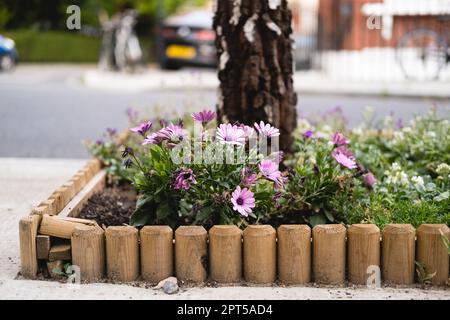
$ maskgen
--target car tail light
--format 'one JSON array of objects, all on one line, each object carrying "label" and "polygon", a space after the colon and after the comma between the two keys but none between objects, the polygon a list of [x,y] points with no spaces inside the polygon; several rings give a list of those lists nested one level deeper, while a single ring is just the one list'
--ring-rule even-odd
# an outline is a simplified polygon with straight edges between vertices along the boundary
[{"label": "car tail light", "polygon": [[216,36],[214,31],[210,30],[202,30],[194,33],[194,39],[198,40],[199,41],[214,41]]}]

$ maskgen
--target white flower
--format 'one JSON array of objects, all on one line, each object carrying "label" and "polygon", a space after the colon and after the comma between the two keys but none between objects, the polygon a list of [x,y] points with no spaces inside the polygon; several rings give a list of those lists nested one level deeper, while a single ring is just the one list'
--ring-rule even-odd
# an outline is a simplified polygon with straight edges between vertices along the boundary
[{"label": "white flower", "polygon": [[401,130],[405,133],[408,134],[412,132],[412,128],[408,126],[406,127],[405,127]]},{"label": "white flower", "polygon": [[433,131],[429,131],[427,132],[426,132],[425,136],[429,138],[436,138],[436,133]]},{"label": "white flower", "polygon": [[396,162],[394,162],[393,164],[392,162],[391,169],[394,171],[399,171],[401,170],[401,166]]},{"label": "white flower", "polygon": [[442,164],[439,164],[436,170],[437,173],[441,175],[441,174],[444,175],[447,173],[450,173],[450,166],[445,163],[440,163]]},{"label": "white flower", "polygon": [[425,185],[424,186],[424,181],[422,177],[418,176],[413,176],[411,179],[412,182],[417,189],[423,189]]},{"label": "white flower", "polygon": [[394,144],[398,144],[398,143],[403,141],[405,137],[404,136],[403,132],[399,131],[395,131],[394,134],[393,140]]}]

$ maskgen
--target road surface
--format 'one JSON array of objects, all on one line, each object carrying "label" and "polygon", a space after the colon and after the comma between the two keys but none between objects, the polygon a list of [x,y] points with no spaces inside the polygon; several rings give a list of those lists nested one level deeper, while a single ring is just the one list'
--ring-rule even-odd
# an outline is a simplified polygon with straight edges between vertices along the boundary
[{"label": "road surface", "polygon": [[[128,127],[125,112],[128,107],[133,106],[143,114],[172,116],[185,112],[190,112],[206,108],[213,109],[216,101],[216,92],[209,90],[172,90],[134,93],[103,91],[85,87],[81,81],[83,73],[93,66],[43,65],[23,65],[10,74],[0,74],[0,157],[88,158],[88,154],[81,143],[82,140],[99,138],[107,127],[122,129]],[[362,120],[362,112],[366,106],[373,106],[379,115],[386,115],[394,111],[395,116],[407,120],[415,114],[425,114],[433,104],[438,106],[442,115],[450,105],[449,100],[422,99],[327,95],[304,95],[299,93],[299,110],[302,115],[320,114],[336,106],[341,106],[349,120],[350,127],[356,125]]]}]

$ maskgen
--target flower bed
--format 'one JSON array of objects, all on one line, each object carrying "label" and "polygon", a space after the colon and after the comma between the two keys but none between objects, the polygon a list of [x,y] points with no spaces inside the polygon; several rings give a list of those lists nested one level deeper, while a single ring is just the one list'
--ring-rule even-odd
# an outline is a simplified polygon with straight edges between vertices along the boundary
[{"label": "flower bed", "polygon": [[[112,129],[107,133],[108,140],[91,144],[91,150],[106,166],[106,171],[100,171],[100,162],[93,160],[67,184],[33,211],[33,215],[22,220],[20,225],[22,268],[23,276],[35,277],[39,266],[62,269],[63,262],[69,262],[80,267],[82,280],[93,281],[106,277],[112,280],[126,282],[138,279],[155,282],[174,274],[182,281],[201,283],[208,279],[221,283],[245,281],[252,283],[269,284],[278,280],[284,284],[303,284],[312,281],[328,284],[343,284],[346,280],[359,285],[376,278],[379,265],[385,283],[413,284],[417,261],[418,281],[444,285],[448,278],[449,260],[443,237],[449,238],[448,219],[448,140],[438,140],[448,136],[448,121],[433,119],[416,121],[409,129],[380,129],[376,134],[368,127],[364,133],[342,133],[320,124],[301,122],[293,153],[282,162],[282,154],[276,150],[278,130],[262,122],[252,127],[222,123],[212,135],[205,128],[214,116],[210,111],[193,115],[193,121],[203,126],[197,129],[199,149],[207,155],[211,146],[222,151],[224,160],[230,151],[235,161],[221,163],[202,161],[185,161],[186,157],[174,157],[174,152],[188,140],[188,126],[163,123],[159,129],[150,132],[156,121],[143,123],[131,130],[136,134],[126,141],[127,147],[119,149]],[[83,206],[94,192],[104,188],[107,175],[113,184],[129,180],[140,195],[129,226],[113,226],[103,229],[94,221],[77,218]],[[252,136],[255,132],[271,141],[261,142],[268,152],[263,156],[251,151]]]}]

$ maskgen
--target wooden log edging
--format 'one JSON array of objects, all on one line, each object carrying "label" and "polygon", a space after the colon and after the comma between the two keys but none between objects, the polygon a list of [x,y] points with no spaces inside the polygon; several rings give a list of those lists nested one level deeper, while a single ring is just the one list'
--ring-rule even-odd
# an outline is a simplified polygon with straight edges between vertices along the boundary
[{"label": "wooden log edging", "polygon": [[[364,285],[368,278],[368,267],[381,267],[384,283],[411,285],[415,280],[415,260],[424,265],[429,273],[436,273],[431,282],[436,285],[444,285],[449,277],[449,256],[441,238],[441,232],[450,238],[450,230],[447,225],[424,224],[416,230],[410,225],[389,224],[381,232],[375,225],[359,224],[346,228],[342,225],[328,225],[316,226],[312,231],[307,225],[283,225],[276,230],[267,225],[248,226],[243,232],[234,226],[215,226],[207,232],[203,227],[187,226],[178,228],[175,232],[168,226],[146,226],[139,231],[132,227],[118,227],[127,230],[126,235],[115,237],[111,235],[117,231],[105,231],[93,221],[76,218],[84,205],[94,192],[101,190],[106,186],[106,174],[98,160],[91,160],[68,181],[34,209],[30,215],[19,222],[20,250],[22,265],[22,275],[27,278],[35,278],[39,267],[38,260],[53,265],[71,262],[80,267],[82,280],[90,282],[97,281],[108,275],[116,281],[134,281],[140,277],[145,281],[155,283],[170,276],[177,276],[179,280],[200,284],[208,279],[218,283],[238,283],[244,280],[252,283],[269,285],[277,281],[285,285],[301,285],[313,281],[329,284],[344,284],[346,280],[355,284]],[[61,246],[52,242],[56,240],[72,241]],[[124,262],[123,251],[128,258]]]},{"label": "wooden log edging", "polygon": [[[353,225],[347,229],[342,225],[320,225],[311,230],[307,225],[282,225],[276,231],[269,225],[248,226],[243,232],[234,226],[215,226],[207,232],[203,227],[189,226],[179,227],[174,233],[169,226],[148,226],[139,230],[129,226],[107,228],[105,233],[98,225],[76,223],[72,231],[71,241],[72,251],[72,263],[79,266],[83,281],[97,281],[106,274],[111,280],[123,282],[135,281],[140,276],[147,282],[156,283],[170,276],[175,276],[182,282],[201,284],[208,279],[218,283],[238,283],[242,281],[262,285],[270,285],[277,281],[285,285],[301,285],[313,281],[324,284],[344,285],[346,280],[354,284],[365,285],[369,275],[369,267],[381,267],[384,283],[410,285],[414,283],[414,258],[417,244],[417,259],[438,276],[431,281],[437,285],[444,285],[448,276],[448,253],[443,250],[439,230],[450,236],[449,228],[444,225],[425,225],[418,229],[418,238],[416,243],[414,228],[410,225],[387,225],[383,231],[383,240],[380,246],[380,231],[375,225]],[[37,259],[22,252],[37,245],[34,237],[38,236],[38,214],[22,222],[21,237],[21,250],[24,276],[33,278],[37,271]]]}]

